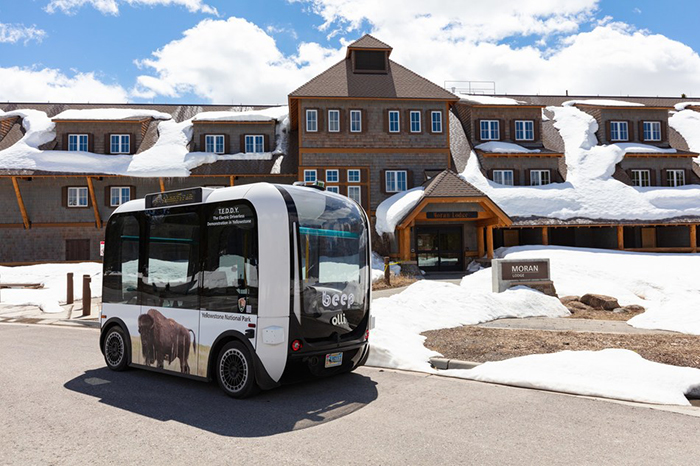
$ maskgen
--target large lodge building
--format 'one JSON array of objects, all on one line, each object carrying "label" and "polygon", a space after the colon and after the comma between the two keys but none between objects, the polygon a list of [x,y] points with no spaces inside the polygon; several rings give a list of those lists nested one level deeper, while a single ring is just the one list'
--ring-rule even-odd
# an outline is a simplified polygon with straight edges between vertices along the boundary
[{"label": "large lodge building", "polygon": [[[700,243],[695,231],[700,217],[688,215],[660,220],[582,218],[520,217],[503,209],[488,196],[456,174],[464,171],[470,157],[476,157],[484,177],[503,186],[540,186],[567,181],[564,141],[547,108],[578,98],[574,106],[597,120],[597,144],[636,143],[659,150],[627,151],[611,177],[632,187],[675,187],[700,183],[700,171],[685,139],[668,124],[669,113],[681,98],[623,98],[618,104],[580,97],[558,96],[459,97],[389,59],[393,49],[368,34],[348,47],[345,59],[289,94],[288,119],[263,116],[276,113],[274,108],[253,107],[135,104],[0,104],[0,264],[97,260],[107,218],[120,203],[153,192],[197,186],[219,187],[259,182],[324,181],[328,190],[356,199],[374,219],[378,205],[395,194],[423,185],[425,189],[419,202],[397,222],[393,236],[375,237],[375,249],[428,270],[463,270],[474,258],[492,258],[494,248],[513,245],[544,244],[647,251],[696,252]],[[167,150],[163,123],[191,124],[177,154],[180,161],[199,153],[202,162],[181,172],[160,165],[139,171],[104,169],[109,163],[87,168],[74,161],[99,153],[99,160],[138,160],[142,166],[157,149]],[[17,165],[12,151],[29,140],[26,121],[31,111],[42,112],[53,122],[53,137],[37,142],[28,151],[45,164]]]}]

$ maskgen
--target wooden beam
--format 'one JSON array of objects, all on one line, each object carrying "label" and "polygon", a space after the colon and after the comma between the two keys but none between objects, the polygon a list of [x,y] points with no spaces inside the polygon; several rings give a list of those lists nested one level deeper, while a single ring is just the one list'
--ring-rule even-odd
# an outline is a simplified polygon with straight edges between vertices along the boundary
[{"label": "wooden beam", "polygon": [[484,227],[477,227],[477,247],[478,257],[483,257],[485,253],[484,238]]},{"label": "wooden beam", "polygon": [[18,182],[16,177],[12,177],[12,182],[23,221],[24,229],[30,229],[31,226],[26,210],[21,194],[19,187]]},{"label": "wooden beam", "polygon": [[494,252],[493,247],[493,226],[488,225],[486,228],[486,235],[487,251],[487,255],[488,259],[493,259]]},{"label": "wooden beam", "polygon": [[617,226],[617,247],[620,251],[624,249],[624,227],[622,226]]},{"label": "wooden beam", "polygon": [[410,226],[399,230],[399,253],[401,261],[411,261],[410,242]]},{"label": "wooden beam", "polygon": [[690,226],[690,243],[692,250],[693,254],[698,252],[697,241],[697,225],[693,224],[691,225]]},{"label": "wooden beam", "polygon": [[548,227],[544,226],[546,227],[542,227],[542,242],[544,246],[549,245],[549,231]]},{"label": "wooden beam", "polygon": [[230,186],[234,186],[235,184],[235,177],[234,175],[230,175],[229,178],[229,184]]},{"label": "wooden beam", "polygon": [[159,178],[160,187],[160,191],[163,192],[165,192],[165,187],[163,178]]},{"label": "wooden beam", "polygon": [[90,196],[93,208],[95,219],[95,225],[97,229],[102,228],[102,223],[100,215],[94,188],[92,178],[88,176],[86,178],[88,186]]}]

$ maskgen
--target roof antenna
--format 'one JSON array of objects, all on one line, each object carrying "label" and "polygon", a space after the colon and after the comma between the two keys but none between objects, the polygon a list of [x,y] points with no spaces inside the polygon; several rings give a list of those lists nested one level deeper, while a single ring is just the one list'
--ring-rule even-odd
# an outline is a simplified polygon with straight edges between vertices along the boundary
[{"label": "roof antenna", "polygon": [[569,96],[569,92],[567,88],[566,93],[567,98]]}]

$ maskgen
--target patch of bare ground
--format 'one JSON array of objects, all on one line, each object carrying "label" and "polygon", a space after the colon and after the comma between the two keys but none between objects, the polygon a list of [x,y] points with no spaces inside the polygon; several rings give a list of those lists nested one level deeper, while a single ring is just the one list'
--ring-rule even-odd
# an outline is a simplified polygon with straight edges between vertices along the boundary
[{"label": "patch of bare ground", "polygon": [[390,281],[390,285],[387,285],[383,279],[377,281],[372,284],[372,290],[374,291],[386,289],[402,287],[410,285],[416,282],[417,280],[414,276],[402,275],[397,275],[391,274]]},{"label": "patch of bare ground", "polygon": [[621,321],[626,321],[639,314],[643,313],[643,310],[635,311],[630,311],[618,313],[606,310],[598,310],[592,309],[582,310],[569,307],[571,315],[566,317],[572,319],[589,319],[598,320]]},{"label": "patch of bare ground", "polygon": [[525,355],[551,353],[568,350],[600,350],[608,348],[620,348],[635,351],[647,360],[673,365],[700,368],[700,336],[680,334],[627,334],[557,331],[500,329],[465,326],[461,327],[424,332],[426,337],[425,346],[442,354],[445,358],[479,362],[498,361]]}]

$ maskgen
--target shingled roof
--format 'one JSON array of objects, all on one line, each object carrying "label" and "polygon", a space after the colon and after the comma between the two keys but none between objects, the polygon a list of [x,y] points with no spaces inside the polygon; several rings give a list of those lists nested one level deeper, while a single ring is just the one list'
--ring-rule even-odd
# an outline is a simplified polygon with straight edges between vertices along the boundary
[{"label": "shingled roof", "polygon": [[486,197],[488,196],[460,177],[452,171],[448,170],[444,170],[425,184],[424,198],[465,197]]},{"label": "shingled roof", "polygon": [[372,49],[387,50],[390,55],[392,47],[385,43],[366,33],[363,37],[352,43],[348,46],[347,57],[350,53],[350,50],[354,48],[363,49]]}]

